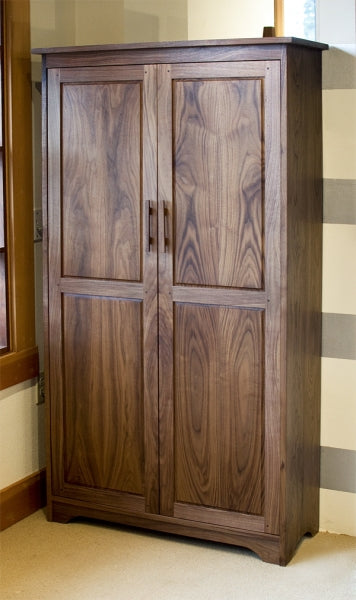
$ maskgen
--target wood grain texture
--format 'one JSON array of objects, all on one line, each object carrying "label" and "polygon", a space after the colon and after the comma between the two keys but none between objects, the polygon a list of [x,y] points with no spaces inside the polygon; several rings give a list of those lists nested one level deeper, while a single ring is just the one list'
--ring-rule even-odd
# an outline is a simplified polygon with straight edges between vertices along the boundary
[{"label": "wood grain texture", "polygon": [[143,252],[143,278],[144,290],[143,313],[143,387],[145,417],[144,421],[145,465],[145,512],[159,513],[159,443],[158,368],[158,263],[157,250],[158,246],[157,203],[157,79],[155,66],[148,66],[144,68],[143,81],[143,120],[142,127],[143,137],[142,142],[143,150],[143,203],[151,205],[149,231],[145,230],[146,223],[142,223],[143,231],[143,239],[150,237],[149,249]]},{"label": "wood grain texture", "polygon": [[[142,241],[147,234],[142,216],[146,199],[155,198],[157,184],[151,173],[156,171],[156,96],[154,68],[137,67],[130,69],[111,67],[107,69],[86,69],[79,75],[74,69],[50,71],[49,77],[48,114],[49,119],[48,190],[49,333],[47,350],[50,354],[50,383],[48,387],[51,396],[49,450],[53,466],[50,473],[49,498],[56,494],[82,499],[95,498],[98,504],[105,502],[119,510],[158,511],[157,331],[157,256],[154,250],[157,243],[157,208],[153,210],[151,221],[152,251],[145,254]],[[68,92],[68,101],[77,119],[83,109],[82,142],[88,142],[85,152],[81,151],[80,170],[74,163],[68,176],[63,172],[62,147],[72,134],[60,98]],[[62,277],[66,242],[75,246],[68,260],[73,266],[73,275]],[[63,193],[67,176],[69,188],[79,186],[79,195],[88,191],[89,201],[82,195],[83,204],[78,206],[78,195]],[[109,193],[116,194],[125,198],[123,202],[110,202]],[[127,144],[133,117],[136,138]],[[101,201],[93,206],[92,191],[101,193]],[[82,230],[77,240],[77,222],[69,216],[77,214]],[[119,469],[114,468],[116,452],[122,457]],[[108,185],[101,181],[107,169],[111,173]],[[88,114],[94,118],[95,108],[98,112],[97,123],[91,123]],[[89,270],[86,277],[81,276],[83,264]],[[95,400],[98,396],[102,401],[94,411]],[[130,382],[121,376],[124,371],[129,376]],[[82,380],[77,373],[89,374]],[[86,172],[93,179],[85,182]],[[121,357],[117,362],[117,347]],[[107,254],[100,263],[100,255]],[[86,450],[90,456],[86,463]],[[132,151],[137,159],[132,161]],[[78,174],[82,179],[78,186]]]},{"label": "wood grain texture", "polygon": [[286,536],[286,554],[290,556],[296,539],[306,532],[316,533],[319,527],[320,429],[321,343],[321,287],[322,265],[322,153],[321,74],[321,58],[319,53],[310,54],[303,49],[299,52],[289,52],[286,85],[287,97],[283,99],[290,105],[286,115],[287,139],[293,134],[293,153],[291,148],[287,155],[287,181],[288,189],[286,233],[287,261],[285,265],[287,284],[287,322],[286,353],[287,401],[285,418],[286,434],[286,468],[288,474],[284,512]]},{"label": "wood grain texture", "polygon": [[[270,46],[284,47],[293,45],[298,47],[303,46],[322,50],[327,48],[327,44],[304,39],[289,37],[284,37],[280,38],[243,38],[221,39],[195,40],[180,40],[157,42],[147,42],[120,44],[106,44],[86,46],[73,46],[41,48],[36,48],[31,51],[35,54],[50,55],[61,54],[60,59],[64,61],[67,54],[78,56],[92,55],[101,57],[107,55],[111,55],[115,52],[117,56],[122,51],[124,56],[130,57],[130,51],[142,50],[146,52],[146,57],[149,56],[149,52],[154,49],[160,54],[165,53],[169,49],[174,49],[175,53],[176,62],[186,62],[184,59],[184,51],[194,50],[196,48],[208,50],[213,49],[218,59],[220,58],[217,52],[220,49],[224,50],[230,47],[235,50],[244,49],[244,46],[252,46],[254,50],[259,52],[259,58],[264,58],[266,52]],[[205,57],[209,57],[208,51]]]},{"label": "wood grain texture", "polygon": [[263,409],[263,325],[262,312],[218,307],[176,305],[175,310],[175,453],[176,501],[260,515],[263,511]]},{"label": "wood grain texture", "polygon": [[53,512],[54,520],[65,523],[74,518],[80,516],[96,519],[100,519],[161,532],[180,535],[239,546],[247,547],[260,556],[262,560],[276,564],[284,564],[280,558],[280,541],[278,536],[268,535],[259,532],[246,529],[235,529],[231,527],[195,521],[189,521],[183,518],[174,518],[162,515],[151,515],[133,514],[126,511],[111,510],[107,508],[94,506],[89,502],[78,502],[61,498],[53,498]]},{"label": "wood grain texture", "polygon": [[158,315],[159,355],[159,428],[160,450],[160,514],[173,516],[174,504],[174,447],[172,435],[174,426],[173,381],[174,356],[173,351],[173,313],[172,290],[173,271],[172,252],[172,243],[168,247],[168,251],[165,251],[164,236],[165,238],[164,208],[166,208],[169,222],[168,229],[172,231],[172,95],[171,69],[170,65],[157,66],[157,88],[158,110],[159,117],[157,125],[158,141],[158,201],[159,205],[158,234],[159,238],[158,263],[158,301],[159,311]]},{"label": "wood grain texture", "polygon": [[44,200],[45,214],[47,218],[45,226],[45,255],[47,259],[44,287],[45,307],[45,322],[47,333],[45,358],[47,362],[48,375],[45,379],[47,395],[50,399],[47,410],[48,424],[48,455],[53,468],[49,469],[48,485],[47,489],[48,493],[49,507],[51,506],[51,497],[54,492],[63,488],[63,388],[62,317],[61,313],[62,309],[61,296],[59,292],[59,284],[61,276],[61,176],[60,142],[61,138],[60,91],[60,69],[54,69],[47,74],[48,85],[46,90],[47,106],[47,122],[46,126],[47,138],[44,143],[47,157],[47,177]]},{"label": "wood grain texture", "polygon": [[282,244],[283,234],[281,223],[285,207],[282,194],[282,187],[284,174],[281,169],[281,134],[280,101],[282,72],[279,62],[266,63],[264,104],[265,124],[265,154],[266,158],[265,195],[265,244],[266,252],[265,271],[266,281],[265,285],[267,298],[265,320],[266,335],[265,340],[265,481],[265,533],[279,534],[280,530],[280,514],[279,509],[282,493],[281,472],[283,468],[281,453],[281,403],[283,403],[285,382],[282,369],[283,345],[282,316],[285,309],[284,300],[285,282],[282,276]]},{"label": "wood grain texture", "polygon": [[140,244],[141,164],[141,84],[137,82],[117,82],[111,83],[79,84],[63,84],[62,94],[63,228],[63,275],[91,277],[139,281],[141,277]]},{"label": "wood grain texture", "polygon": [[46,505],[46,470],[42,469],[0,491],[0,532],[9,527]]},{"label": "wood grain texture", "polygon": [[173,82],[174,124],[174,215],[175,237],[175,283],[246,288],[261,288],[263,275],[262,256],[262,238],[263,156],[261,102],[261,80],[201,80],[191,81],[177,81]]},{"label": "wood grain texture", "polygon": [[264,517],[230,510],[222,510],[209,507],[198,506],[191,504],[186,504],[176,502],[174,508],[174,516],[178,519],[185,519],[202,523],[211,524],[243,530],[248,530],[252,532],[264,533]]},{"label": "wood grain texture", "polygon": [[[274,40],[263,43],[237,45],[230,42],[121,47],[86,51],[63,50],[45,56],[45,67],[57,65],[62,68],[48,70],[48,105],[49,329],[51,473],[50,518],[65,520],[81,515],[251,547],[268,561],[286,565],[304,531],[316,531],[320,370],[320,159],[320,46]],[[130,246],[121,247],[120,262],[132,270],[121,281],[112,273],[62,276],[62,234],[61,89],[96,86],[99,98],[109,89],[117,100],[116,85],[127,91],[119,102],[131,115],[130,92],[140,87],[140,202],[132,210],[139,241],[140,279],[131,279],[139,264],[130,258]],[[136,172],[122,172],[123,184],[134,187],[138,181]],[[145,243],[148,231],[143,209],[149,201],[151,208],[149,248]],[[121,145],[120,154],[132,164],[130,146]],[[132,447],[133,462],[124,453]],[[88,117],[84,115],[85,130],[89,131]],[[117,389],[123,402],[115,402]],[[88,374],[78,381],[78,371]],[[95,250],[88,263],[95,264]]]},{"label": "wood grain texture", "polygon": [[65,296],[63,302],[64,320],[64,371],[65,375],[64,426],[65,482],[75,484],[142,494],[144,490],[144,424],[142,378],[142,303],[135,301],[103,300],[95,298]]},{"label": "wood grain texture", "polygon": [[[3,139],[2,158],[4,162],[4,187],[5,213],[7,225],[7,248],[6,257],[8,284],[7,289],[7,318],[1,315],[7,326],[7,352],[1,352],[0,364],[3,377],[0,385],[9,387],[38,375],[38,350],[36,346],[35,315],[33,230],[31,225],[33,217],[32,174],[32,138],[31,93],[30,26],[30,0],[8,0],[1,3],[2,23],[1,58],[2,80]],[[24,361],[24,355],[33,354],[32,364],[28,370],[28,361]]]},{"label": "wood grain texture", "polygon": [[180,286],[174,286],[173,291],[173,301],[180,302],[185,302],[201,304],[213,304],[222,306],[258,308],[266,308],[266,292],[259,290],[260,291],[245,290],[208,288],[204,287]]}]

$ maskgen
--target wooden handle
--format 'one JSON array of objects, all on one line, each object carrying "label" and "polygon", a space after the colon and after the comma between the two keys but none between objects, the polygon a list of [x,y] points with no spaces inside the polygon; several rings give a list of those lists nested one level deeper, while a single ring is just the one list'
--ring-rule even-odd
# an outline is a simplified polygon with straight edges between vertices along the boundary
[{"label": "wooden handle", "polygon": [[149,253],[151,249],[152,238],[151,233],[151,221],[152,209],[152,205],[150,200],[147,200],[146,203],[145,207],[146,229],[146,245],[145,249],[147,253]]},{"label": "wooden handle", "polygon": [[168,250],[169,243],[168,224],[168,215],[169,215],[167,206],[165,201],[162,202],[163,220],[163,232],[162,249],[162,253],[166,253]]}]

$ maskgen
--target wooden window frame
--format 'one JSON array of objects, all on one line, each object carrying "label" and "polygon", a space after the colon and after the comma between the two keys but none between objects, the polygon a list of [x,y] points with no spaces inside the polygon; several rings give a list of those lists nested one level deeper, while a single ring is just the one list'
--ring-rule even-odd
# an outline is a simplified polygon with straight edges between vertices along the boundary
[{"label": "wooden window frame", "polygon": [[38,350],[35,339],[34,249],[33,234],[33,190],[32,167],[32,111],[31,88],[30,33],[30,11],[29,0],[1,0],[3,13],[3,80],[5,159],[4,179],[5,185],[4,199],[6,208],[6,222],[8,259],[7,263],[9,348],[6,353],[0,355],[0,390],[37,376],[39,371]]},{"label": "wooden window frame", "polygon": [[278,36],[283,36],[284,34],[284,0],[274,0],[274,19],[275,35]]}]

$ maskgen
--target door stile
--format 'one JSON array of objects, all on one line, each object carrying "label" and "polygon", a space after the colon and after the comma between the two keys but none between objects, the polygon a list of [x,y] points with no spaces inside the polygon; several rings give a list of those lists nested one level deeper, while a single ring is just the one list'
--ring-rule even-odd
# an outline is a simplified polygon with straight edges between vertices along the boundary
[{"label": "door stile", "polygon": [[159,333],[159,428],[160,450],[160,514],[173,516],[174,496],[174,419],[173,396],[173,334],[173,305],[172,292],[173,270],[172,191],[172,134],[171,69],[170,65],[158,65],[158,72],[158,171],[158,261],[159,293],[158,297]]},{"label": "door stile", "polygon": [[48,346],[47,350],[50,356],[50,370],[49,385],[51,398],[50,415],[51,439],[52,489],[52,493],[59,493],[63,488],[64,484],[63,473],[63,437],[57,435],[57,431],[63,431],[63,383],[61,374],[63,367],[62,349],[61,300],[60,282],[61,276],[61,212],[60,208],[61,196],[61,180],[60,127],[61,120],[60,69],[50,69],[48,73],[48,95],[47,99],[48,115],[48,148],[48,237],[48,305],[52,308],[49,312],[48,335]]},{"label": "door stile", "polygon": [[281,479],[281,411],[280,407],[282,386],[281,375],[281,341],[280,337],[281,319],[281,296],[282,288],[280,255],[281,257],[281,160],[280,105],[280,61],[271,61],[266,63],[265,90],[265,192],[266,196],[265,200],[266,212],[265,216],[266,248],[265,270],[266,274],[266,297],[267,295],[265,330],[265,486],[265,533],[278,534],[280,527],[279,519],[280,509]]},{"label": "door stile", "polygon": [[155,64],[144,67],[143,92],[143,192],[142,196],[143,202],[142,213],[144,217],[142,222],[143,284],[144,288],[143,317],[144,328],[143,337],[144,394],[145,460],[145,510],[149,513],[159,513],[159,468],[158,413],[158,326],[157,307],[158,301],[157,278],[157,249],[158,245],[157,234],[157,102],[156,98],[157,86],[157,76]]}]

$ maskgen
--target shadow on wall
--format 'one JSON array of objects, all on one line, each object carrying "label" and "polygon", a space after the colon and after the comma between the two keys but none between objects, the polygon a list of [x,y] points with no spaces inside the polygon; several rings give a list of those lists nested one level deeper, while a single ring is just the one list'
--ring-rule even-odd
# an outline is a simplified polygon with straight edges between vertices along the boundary
[{"label": "shadow on wall", "polygon": [[157,16],[128,10],[124,10],[124,32],[125,42],[153,42],[159,40],[159,17]]},{"label": "shadow on wall", "polygon": [[187,19],[177,14],[170,14],[166,10],[158,14],[152,14],[124,9],[124,42],[128,43],[133,42],[155,42],[160,41],[183,40],[188,39]]},{"label": "shadow on wall", "polygon": [[346,45],[338,45],[338,47],[330,47],[329,51],[323,54],[323,89],[356,89],[356,70],[355,66],[356,56],[356,46],[348,44]]}]

